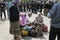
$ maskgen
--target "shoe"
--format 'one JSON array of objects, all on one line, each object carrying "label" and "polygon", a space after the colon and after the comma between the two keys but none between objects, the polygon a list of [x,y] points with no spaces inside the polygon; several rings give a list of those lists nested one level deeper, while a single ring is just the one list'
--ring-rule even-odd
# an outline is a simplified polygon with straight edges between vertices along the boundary
[{"label": "shoe", "polygon": [[14,39],[17,40],[22,40],[21,36],[15,36]]}]

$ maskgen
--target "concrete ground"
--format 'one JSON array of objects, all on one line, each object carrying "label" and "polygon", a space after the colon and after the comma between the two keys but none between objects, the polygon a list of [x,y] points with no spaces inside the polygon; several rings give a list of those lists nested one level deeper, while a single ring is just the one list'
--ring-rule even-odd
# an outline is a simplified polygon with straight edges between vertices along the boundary
[{"label": "concrete ground", "polygon": [[[8,19],[4,20],[6,21],[3,20],[2,22],[0,19],[0,40],[12,40],[13,39],[13,35],[10,34],[9,31],[10,24]],[[42,33],[44,34],[44,38],[38,38],[26,37],[23,39],[21,40],[48,40],[49,36],[49,32],[47,33]],[[44,22],[44,24],[48,26],[48,32],[50,28],[50,19],[47,17],[43,16]],[[34,16],[35,16],[37,15],[33,14],[33,17],[31,17],[34,18]],[[31,19],[31,21],[32,20],[34,19]],[[6,17],[8,18],[8,16]]]}]

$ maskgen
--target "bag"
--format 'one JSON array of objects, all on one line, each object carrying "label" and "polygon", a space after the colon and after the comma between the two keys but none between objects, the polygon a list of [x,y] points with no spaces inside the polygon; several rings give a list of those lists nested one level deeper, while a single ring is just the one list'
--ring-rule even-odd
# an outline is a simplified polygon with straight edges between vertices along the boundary
[{"label": "bag", "polygon": [[38,36],[40,37],[43,36],[42,30],[40,26],[38,26],[36,27],[37,35]]},{"label": "bag", "polygon": [[42,26],[42,31],[44,32],[48,32],[48,27],[45,25]]},{"label": "bag", "polygon": [[27,31],[23,29],[21,32],[22,34],[22,36],[28,36],[28,31]]},{"label": "bag", "polygon": [[36,30],[32,29],[29,31],[29,36],[34,37],[38,36],[37,35],[37,34]]},{"label": "bag", "polygon": [[26,26],[24,28],[26,31],[30,31],[31,30],[31,26]]}]

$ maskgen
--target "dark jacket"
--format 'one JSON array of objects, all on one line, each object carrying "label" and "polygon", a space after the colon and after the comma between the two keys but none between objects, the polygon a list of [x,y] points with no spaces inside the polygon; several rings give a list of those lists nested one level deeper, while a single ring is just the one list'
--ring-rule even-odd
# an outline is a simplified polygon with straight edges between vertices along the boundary
[{"label": "dark jacket", "polygon": [[17,8],[14,4],[10,9],[10,21],[14,22],[19,21],[19,13]]},{"label": "dark jacket", "polygon": [[5,3],[0,3],[0,10],[5,10]]}]

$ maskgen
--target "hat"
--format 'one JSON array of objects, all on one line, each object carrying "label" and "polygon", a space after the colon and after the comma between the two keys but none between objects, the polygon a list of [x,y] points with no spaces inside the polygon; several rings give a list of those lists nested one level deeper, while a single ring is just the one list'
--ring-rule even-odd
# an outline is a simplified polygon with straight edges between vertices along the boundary
[{"label": "hat", "polygon": [[27,13],[30,14],[32,14],[32,12]]},{"label": "hat", "polygon": [[27,13],[21,12],[19,13],[21,14],[25,14]]},{"label": "hat", "polygon": [[38,12],[37,12],[38,15],[42,13]]}]

